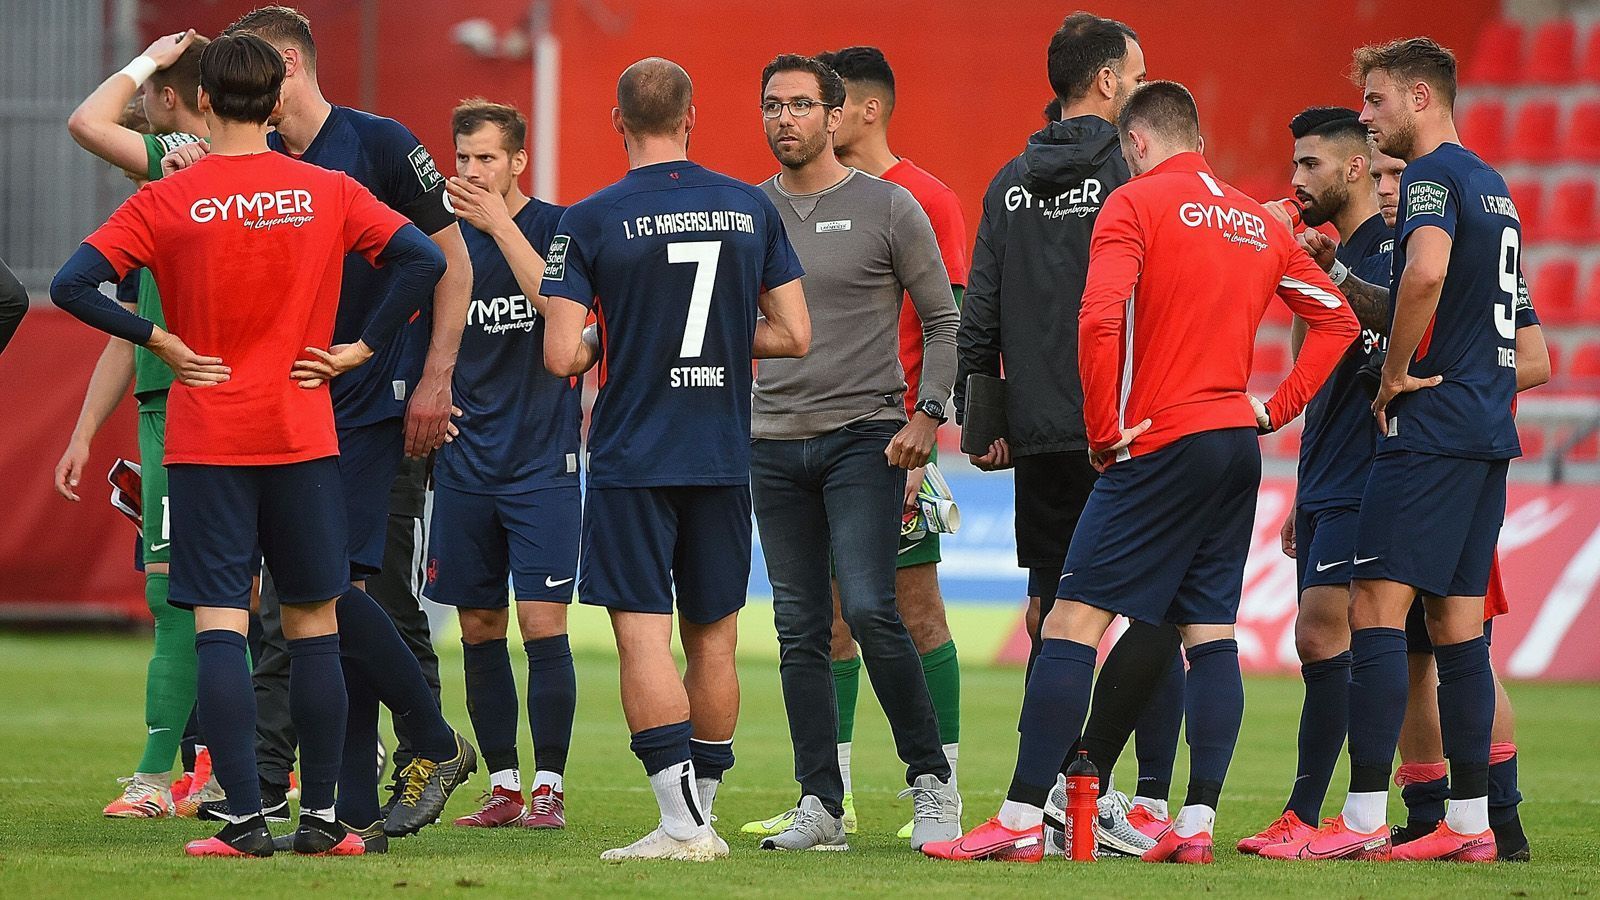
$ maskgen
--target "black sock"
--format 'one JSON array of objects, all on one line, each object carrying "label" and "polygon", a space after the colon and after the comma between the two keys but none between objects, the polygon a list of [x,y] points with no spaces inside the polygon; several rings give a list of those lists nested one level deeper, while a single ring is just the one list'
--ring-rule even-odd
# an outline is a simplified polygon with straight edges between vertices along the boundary
[{"label": "black sock", "polygon": [[336,602],[343,654],[357,663],[371,690],[391,712],[397,731],[405,731],[416,755],[435,761],[451,760],[457,752],[454,732],[447,723],[413,653],[407,646],[387,613],[365,592],[353,586]]},{"label": "black sock", "polygon": [[[1095,680],[1090,714],[1079,743],[1100,772],[1102,792],[1108,788],[1112,771],[1142,715],[1168,677],[1173,656],[1179,652],[1180,641],[1176,628],[1170,625],[1156,626],[1134,621],[1110,651]],[[1062,764],[1062,773],[1075,756],[1070,753]]]},{"label": "black sock", "polygon": [[1445,755],[1450,765],[1451,799],[1473,799],[1487,796],[1489,792],[1489,759],[1495,695],[1488,643],[1480,636],[1464,642],[1434,647],[1439,677],[1438,696],[1440,724]]},{"label": "black sock", "polygon": [[342,659],[347,699],[347,715],[341,766],[336,797],[336,810],[339,820],[358,828],[367,827],[382,817],[378,794],[378,770],[377,763],[379,702],[356,663],[347,656]]},{"label": "black sock", "polygon": [[229,814],[236,817],[258,815],[262,808],[254,745],[256,718],[256,707],[244,636],[228,630],[212,629],[196,634],[197,672],[197,705],[212,757],[214,774],[226,794]]},{"label": "black sock", "polygon": [[1287,805],[1303,823],[1314,824],[1320,821],[1320,813],[1333,772],[1344,745],[1348,729],[1352,654],[1347,651],[1330,658],[1301,665],[1305,691],[1299,726],[1297,775]]},{"label": "black sock", "polygon": [[1136,723],[1135,744],[1138,772],[1135,795],[1166,802],[1168,798],[1186,700],[1186,674],[1183,656],[1180,649],[1174,647],[1167,674],[1158,684],[1154,695]]},{"label": "black sock", "polygon": [[[197,710],[192,709],[180,747],[182,760],[183,771],[187,773],[194,772],[197,759],[197,745],[201,744]],[[193,789],[198,790],[202,785],[195,785]]]},{"label": "black sock", "polygon": [[524,642],[528,665],[528,690],[527,703],[536,770],[563,774],[570,746],[577,692],[575,673],[568,636],[564,634]]},{"label": "black sock", "polygon": [[335,789],[341,768],[348,711],[338,633],[315,637],[289,640],[287,644],[290,657],[290,709],[300,747],[301,796],[300,805],[303,810],[322,810],[334,807]]},{"label": "black sock", "polygon": [[474,644],[463,641],[463,659],[467,705],[480,751],[491,774],[519,767],[516,737],[519,716],[516,685],[505,638]]},{"label": "black sock", "polygon": [[1351,762],[1350,791],[1356,793],[1386,792],[1404,717],[1408,687],[1407,641],[1404,629],[1376,627],[1355,630],[1351,639],[1352,664],[1349,697],[1348,747]]}]

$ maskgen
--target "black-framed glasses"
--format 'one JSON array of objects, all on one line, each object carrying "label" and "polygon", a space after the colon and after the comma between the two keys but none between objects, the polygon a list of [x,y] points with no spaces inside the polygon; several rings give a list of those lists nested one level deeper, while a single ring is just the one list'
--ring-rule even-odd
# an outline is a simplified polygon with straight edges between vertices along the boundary
[{"label": "black-framed glasses", "polygon": [[809,116],[814,109],[825,108],[833,105],[819,100],[808,98],[799,98],[789,101],[766,100],[761,105],[762,116],[766,119],[778,119],[781,115],[786,107],[794,118],[804,118]]}]

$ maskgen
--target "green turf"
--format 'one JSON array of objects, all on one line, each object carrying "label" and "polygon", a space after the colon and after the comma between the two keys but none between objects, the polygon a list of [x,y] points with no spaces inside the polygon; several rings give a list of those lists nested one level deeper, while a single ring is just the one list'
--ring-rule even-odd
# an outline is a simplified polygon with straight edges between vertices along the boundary
[{"label": "green turf", "polygon": [[[1600,690],[1593,686],[1512,685],[1523,748],[1524,816],[1536,862],[1518,866],[1272,864],[1220,849],[1277,814],[1291,772],[1300,684],[1288,679],[1254,679],[1247,684],[1248,714],[1221,811],[1218,863],[1210,868],[1153,866],[1130,860],[1038,865],[954,864],[923,859],[891,836],[909,815],[907,802],[893,798],[904,777],[875,703],[864,698],[854,745],[855,796],[863,828],[847,854],[764,855],[738,832],[739,823],[778,812],[793,802],[792,771],[774,664],[760,659],[747,660],[741,673],[745,700],[736,746],[739,761],[718,798],[719,831],[733,844],[732,858],[720,864],[601,864],[598,852],[630,841],[654,824],[654,808],[619,714],[615,663],[599,652],[584,650],[578,661],[580,703],[568,780],[569,828],[566,832],[468,831],[441,824],[396,845],[388,856],[363,859],[188,860],[178,852],[182,842],[212,830],[191,820],[107,821],[98,815],[138,756],[145,640],[137,637],[43,637],[0,634],[0,854],[0,896],[287,896],[314,889],[326,896],[537,896],[545,888],[559,896],[658,895],[830,897],[841,896],[967,896],[1074,888],[1110,897],[1215,893],[1219,895],[1425,897],[1578,895],[1598,890],[1593,773],[1599,760]],[[969,827],[996,809],[1011,771],[1021,676],[1018,671],[967,667],[961,776]],[[448,708],[465,728],[458,655],[445,657]],[[484,775],[450,803],[452,816],[468,810]]]}]

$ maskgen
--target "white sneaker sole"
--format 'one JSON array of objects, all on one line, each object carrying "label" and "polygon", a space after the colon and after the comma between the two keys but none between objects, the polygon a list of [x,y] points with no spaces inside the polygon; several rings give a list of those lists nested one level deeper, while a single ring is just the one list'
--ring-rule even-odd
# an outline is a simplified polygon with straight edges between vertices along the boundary
[{"label": "white sneaker sole", "polygon": [[705,862],[727,857],[730,850],[725,840],[714,834],[685,842],[666,837],[643,847],[632,846],[604,851],[600,856],[601,861],[614,862],[647,859],[662,859],[682,861]]}]

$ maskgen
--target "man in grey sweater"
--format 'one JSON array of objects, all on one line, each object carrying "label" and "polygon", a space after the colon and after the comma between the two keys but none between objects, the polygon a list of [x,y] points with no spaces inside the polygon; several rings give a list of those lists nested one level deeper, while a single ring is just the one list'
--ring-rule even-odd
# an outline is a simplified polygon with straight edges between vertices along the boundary
[{"label": "man in grey sweater", "polygon": [[[766,135],[783,171],[761,185],[777,207],[806,271],[806,288],[813,330],[812,352],[804,359],[762,361],[753,394],[752,497],[774,595],[781,677],[802,796],[789,829],[761,841],[764,849],[846,849],[830,651],[833,608],[829,565],[838,579],[842,615],[857,641],[904,763],[913,805],[912,848],[960,833],[960,801],[953,787],[918,654],[895,606],[895,562],[906,470],[927,464],[952,386],[959,315],[929,218],[906,189],[839,164],[831,147],[846,89],[834,70],[809,57],[784,54],[768,65],[762,77]],[[918,405],[907,422],[897,328],[902,297],[909,292],[923,323],[925,349]]]}]

